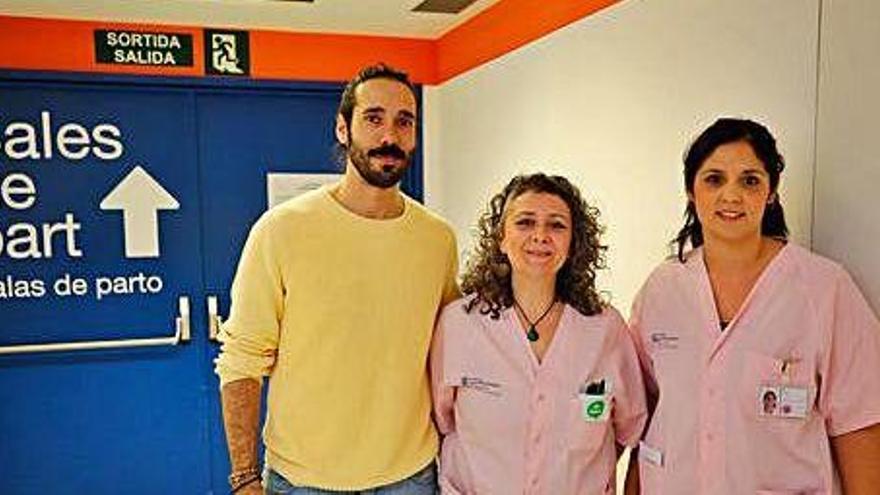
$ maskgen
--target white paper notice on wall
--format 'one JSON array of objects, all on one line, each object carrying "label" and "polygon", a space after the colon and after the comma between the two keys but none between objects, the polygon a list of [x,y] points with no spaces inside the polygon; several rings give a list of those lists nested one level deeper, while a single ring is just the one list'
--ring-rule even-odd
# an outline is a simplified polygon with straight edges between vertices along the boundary
[{"label": "white paper notice on wall", "polygon": [[266,178],[267,192],[267,210],[287,200],[298,196],[304,193],[318,188],[324,185],[340,181],[342,174],[320,173],[307,174],[297,173],[268,173]]}]

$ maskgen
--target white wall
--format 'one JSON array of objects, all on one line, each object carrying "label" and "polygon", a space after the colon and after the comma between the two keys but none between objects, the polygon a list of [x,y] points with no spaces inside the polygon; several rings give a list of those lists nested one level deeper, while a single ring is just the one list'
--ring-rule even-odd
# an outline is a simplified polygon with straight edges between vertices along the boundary
[{"label": "white wall", "polygon": [[490,63],[425,92],[426,201],[455,224],[462,249],[470,248],[472,226],[491,193],[497,192],[514,173],[541,170],[567,175],[601,211],[607,230],[610,268],[600,280],[601,288],[611,291],[613,303],[627,315],[632,298],[651,269],[668,254],[666,243],[678,229],[685,204],[681,176],[681,154],[691,138],[720,115],[750,116],[766,123],[777,136],[788,163],[781,190],[794,240],[808,244],[810,239],[819,5],[817,0],[625,0],[614,7],[584,19]]},{"label": "white wall", "polygon": [[848,267],[876,312],[880,312],[880,164],[878,145],[880,138],[880,65],[877,55],[880,44],[880,4],[875,0],[825,0],[822,11],[820,72],[814,239],[814,250],[841,261]]}]

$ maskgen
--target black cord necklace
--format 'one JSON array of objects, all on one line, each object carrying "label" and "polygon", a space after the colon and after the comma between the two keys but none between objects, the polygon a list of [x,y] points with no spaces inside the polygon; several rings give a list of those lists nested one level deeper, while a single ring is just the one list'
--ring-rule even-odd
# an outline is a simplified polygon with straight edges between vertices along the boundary
[{"label": "black cord necklace", "polygon": [[514,297],[514,304],[524,319],[525,319],[529,326],[527,333],[527,339],[531,342],[535,342],[539,340],[540,336],[536,328],[536,327],[549,313],[556,303],[555,299],[552,300],[548,306],[538,318],[533,323],[529,318],[526,313],[516,299]]}]

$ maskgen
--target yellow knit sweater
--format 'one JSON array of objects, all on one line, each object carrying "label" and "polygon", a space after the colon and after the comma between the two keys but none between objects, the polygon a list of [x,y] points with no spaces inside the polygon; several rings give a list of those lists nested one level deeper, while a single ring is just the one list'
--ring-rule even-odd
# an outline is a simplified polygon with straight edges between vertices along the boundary
[{"label": "yellow knit sweater", "polygon": [[231,313],[221,332],[223,347],[215,367],[223,383],[246,377],[269,377],[268,414],[263,433],[268,464],[294,484],[339,490],[359,490],[391,483],[412,475],[436,457],[438,439],[430,415],[431,407],[426,362],[434,322],[440,308],[458,296],[455,281],[457,262],[454,234],[445,222],[408,197],[403,215],[391,220],[372,220],[353,214],[336,202],[325,187],[284,203],[264,214],[250,231],[233,285]]}]

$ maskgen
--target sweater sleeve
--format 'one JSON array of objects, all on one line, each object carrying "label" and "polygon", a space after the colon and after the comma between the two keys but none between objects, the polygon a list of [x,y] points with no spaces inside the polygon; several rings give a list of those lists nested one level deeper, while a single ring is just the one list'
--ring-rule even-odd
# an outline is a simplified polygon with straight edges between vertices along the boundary
[{"label": "sweater sleeve", "polygon": [[280,321],[283,309],[284,284],[274,243],[271,218],[271,213],[266,213],[252,228],[243,250],[231,291],[231,307],[229,319],[223,323],[219,337],[222,344],[220,355],[215,361],[215,371],[219,375],[221,385],[242,378],[261,378],[269,374],[274,364],[279,340]]},{"label": "sweater sleeve", "polygon": [[442,299],[441,308],[461,297],[460,289],[457,280],[459,267],[458,258],[457,245],[454,234],[450,231],[450,245],[448,249],[449,253],[448,263],[446,277]]}]

